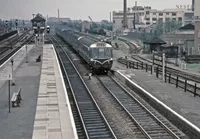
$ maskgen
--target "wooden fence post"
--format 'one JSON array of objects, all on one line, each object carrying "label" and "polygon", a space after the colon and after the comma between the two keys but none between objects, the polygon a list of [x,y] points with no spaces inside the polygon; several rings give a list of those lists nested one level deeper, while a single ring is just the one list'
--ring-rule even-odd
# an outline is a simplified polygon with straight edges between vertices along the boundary
[{"label": "wooden fence post", "polygon": [[148,66],[146,62],[146,72],[148,72]]},{"label": "wooden fence post", "polygon": [[143,69],[143,62],[141,63],[142,65],[142,71]]},{"label": "wooden fence post", "polygon": [[187,89],[187,79],[185,79],[185,84],[184,89],[185,93]]},{"label": "wooden fence post", "polygon": [[171,73],[169,73],[169,80],[168,81],[170,85],[171,82]]},{"label": "wooden fence post", "polygon": [[179,77],[177,75],[176,82],[176,88],[178,88],[178,83]]},{"label": "wooden fence post", "polygon": [[159,67],[157,65],[156,70],[156,77],[159,78]]},{"label": "wooden fence post", "polygon": [[194,91],[194,96],[195,98],[197,94],[196,93],[197,84],[195,82]]}]

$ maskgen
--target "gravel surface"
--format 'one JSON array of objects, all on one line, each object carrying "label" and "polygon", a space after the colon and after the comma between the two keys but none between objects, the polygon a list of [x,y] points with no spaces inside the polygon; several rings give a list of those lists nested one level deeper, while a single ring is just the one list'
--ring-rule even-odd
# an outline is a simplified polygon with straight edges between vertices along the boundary
[{"label": "gravel surface", "polygon": [[97,102],[111,126],[117,136],[117,137],[125,139],[138,138],[138,139],[143,138],[145,138],[135,125],[133,123],[130,118],[115,101],[111,95],[106,91],[95,77],[92,77],[91,81],[87,79],[89,78],[85,76],[84,80],[85,78],[86,83],[90,89]]},{"label": "gravel surface", "polygon": [[114,132],[117,136],[118,138],[127,139],[133,139],[131,138],[140,139],[145,138],[142,134],[133,123],[132,123],[130,118],[122,109],[115,101],[107,91],[108,90],[105,90],[97,79],[93,76],[92,77],[90,81],[87,75],[89,73],[89,69],[88,71],[86,64],[78,58],[73,55],[75,54],[71,54],[72,59],[74,59],[74,62],[86,83],[90,89],[90,90],[93,95],[93,96],[97,102],[97,103],[104,114],[104,115],[111,126]]}]

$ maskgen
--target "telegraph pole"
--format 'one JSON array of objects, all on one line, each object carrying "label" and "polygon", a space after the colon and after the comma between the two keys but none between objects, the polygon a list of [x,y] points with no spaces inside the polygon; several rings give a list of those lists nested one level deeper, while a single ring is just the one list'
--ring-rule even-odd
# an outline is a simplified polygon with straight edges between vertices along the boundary
[{"label": "telegraph pole", "polygon": [[163,65],[162,69],[163,77],[162,78],[164,83],[165,79],[165,53],[163,53],[162,56],[162,67]]}]

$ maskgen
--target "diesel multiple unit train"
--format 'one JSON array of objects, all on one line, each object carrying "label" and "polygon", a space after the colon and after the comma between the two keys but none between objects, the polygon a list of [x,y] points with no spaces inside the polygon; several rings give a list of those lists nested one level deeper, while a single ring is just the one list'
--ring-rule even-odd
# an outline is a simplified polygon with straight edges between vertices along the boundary
[{"label": "diesel multiple unit train", "polygon": [[81,33],[70,29],[66,29],[56,28],[55,30],[57,35],[60,37],[73,47],[73,48],[87,63],[94,72],[106,72],[111,69],[113,62],[113,53],[112,46],[109,44],[90,37]]}]

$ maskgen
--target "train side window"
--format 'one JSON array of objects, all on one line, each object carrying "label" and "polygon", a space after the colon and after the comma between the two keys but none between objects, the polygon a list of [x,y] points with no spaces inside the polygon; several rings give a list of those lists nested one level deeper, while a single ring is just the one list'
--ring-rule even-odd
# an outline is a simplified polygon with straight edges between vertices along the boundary
[{"label": "train side window", "polygon": [[91,50],[93,49],[88,48],[88,53],[89,57],[92,57],[92,51]]},{"label": "train side window", "polygon": [[96,48],[93,48],[92,51],[92,56],[93,58],[97,58],[98,57],[98,53]]}]

